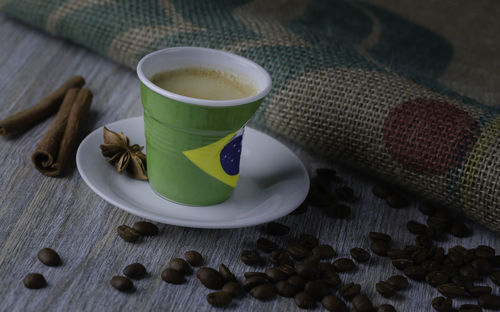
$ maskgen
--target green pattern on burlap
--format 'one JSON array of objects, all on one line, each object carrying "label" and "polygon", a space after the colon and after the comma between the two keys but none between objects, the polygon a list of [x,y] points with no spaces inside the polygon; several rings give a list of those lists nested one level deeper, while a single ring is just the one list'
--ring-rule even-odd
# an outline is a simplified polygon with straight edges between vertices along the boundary
[{"label": "green pattern on burlap", "polygon": [[413,189],[430,198],[463,210],[471,218],[495,230],[500,230],[500,152],[499,105],[484,105],[479,101],[460,95],[441,80],[454,64],[454,47],[444,37],[389,11],[366,2],[334,0],[233,0],[211,1],[179,0],[138,1],[126,0],[0,0],[0,7],[3,12],[56,35],[72,40],[133,69],[140,58],[151,51],[173,46],[199,46],[227,50],[252,59],[268,70],[273,78],[273,89],[252,121],[254,125],[267,128],[318,152],[383,176],[390,181]]}]

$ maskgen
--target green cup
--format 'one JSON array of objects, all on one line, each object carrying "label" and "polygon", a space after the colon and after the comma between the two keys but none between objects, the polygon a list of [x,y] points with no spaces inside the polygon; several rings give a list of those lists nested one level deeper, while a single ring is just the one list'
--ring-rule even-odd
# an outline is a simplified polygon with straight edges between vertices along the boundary
[{"label": "green cup", "polygon": [[[234,54],[217,50],[193,47],[177,47],[157,51],[143,57],[137,67],[137,73],[141,83],[141,96],[144,113],[147,159],[147,171],[150,185],[156,193],[172,201],[183,204],[203,206],[216,204],[224,201],[230,197],[238,181],[241,146],[244,126],[259,107],[263,99],[271,89],[271,78],[263,68],[250,60]],[[197,99],[176,94],[163,89],[152,83],[150,79],[154,74],[187,67],[202,67],[225,71],[251,81],[258,90],[255,94],[246,98],[220,101]]]}]

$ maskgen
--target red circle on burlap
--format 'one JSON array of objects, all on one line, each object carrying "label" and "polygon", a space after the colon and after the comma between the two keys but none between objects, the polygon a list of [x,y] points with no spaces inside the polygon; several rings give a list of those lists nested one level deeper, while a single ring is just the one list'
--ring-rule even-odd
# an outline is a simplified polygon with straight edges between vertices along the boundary
[{"label": "red circle on burlap", "polygon": [[418,173],[428,175],[443,175],[461,163],[472,148],[478,137],[480,132],[479,126],[475,119],[459,108],[443,101],[422,98],[418,98],[403,103],[393,108],[385,120],[383,132],[385,146],[389,154],[406,169]]}]

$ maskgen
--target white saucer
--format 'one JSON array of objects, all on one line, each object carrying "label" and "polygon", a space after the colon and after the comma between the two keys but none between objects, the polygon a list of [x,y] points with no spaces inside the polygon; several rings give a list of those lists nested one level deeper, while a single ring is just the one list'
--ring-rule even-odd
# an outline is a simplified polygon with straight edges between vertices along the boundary
[{"label": "white saucer", "polygon": [[[148,182],[131,179],[124,174],[119,175],[101,154],[99,144],[103,143],[103,128],[101,127],[90,134],[83,140],[78,149],[76,158],[78,170],[83,179],[94,192],[113,205],[135,215],[158,222],[174,225],[199,228],[234,228],[250,226],[268,222],[286,215],[298,207],[304,201],[309,189],[309,179],[308,174],[301,161],[284,145],[267,135],[254,129],[246,127],[243,142],[239,181],[232,196],[226,201],[217,205],[200,207],[183,205],[169,201],[157,195],[151,188]],[[117,132],[121,131],[130,138],[131,143],[145,146],[144,125],[142,116],[118,121],[107,125],[109,129]]]}]

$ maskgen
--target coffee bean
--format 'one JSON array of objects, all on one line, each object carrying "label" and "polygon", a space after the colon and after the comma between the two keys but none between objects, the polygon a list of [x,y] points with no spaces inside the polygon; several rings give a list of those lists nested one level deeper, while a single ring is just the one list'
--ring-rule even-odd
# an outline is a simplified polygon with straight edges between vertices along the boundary
[{"label": "coffee bean", "polygon": [[451,278],[451,282],[458,285],[463,287],[466,288],[472,287],[474,282],[473,279],[459,275],[456,275]]},{"label": "coffee bean", "polygon": [[355,263],[350,259],[348,258],[341,258],[334,261],[333,264],[337,272],[345,272],[354,270],[356,267]]},{"label": "coffee bean", "polygon": [[331,246],[327,245],[318,245],[312,249],[312,253],[317,256],[321,259],[329,259],[333,258],[336,254],[334,250]]},{"label": "coffee bean", "polygon": [[471,230],[461,221],[455,220],[451,225],[450,232],[453,236],[461,238],[463,238],[471,236]]},{"label": "coffee bean", "polygon": [[285,297],[293,297],[297,292],[296,288],[291,284],[287,281],[279,281],[275,286],[276,291],[280,296]]},{"label": "coffee bean", "polygon": [[278,266],[278,269],[282,272],[286,274],[287,276],[291,276],[296,274],[296,270],[294,266],[287,264],[282,265]]},{"label": "coffee bean", "polygon": [[224,278],[219,272],[212,268],[208,267],[201,267],[197,272],[197,277],[204,286],[210,289],[212,289],[216,290],[221,289],[224,284]]},{"label": "coffee bean", "polygon": [[342,200],[352,202],[356,200],[356,195],[355,197],[353,189],[347,186],[343,186],[335,189],[335,193],[338,198]]},{"label": "coffee bean", "polygon": [[396,310],[393,305],[387,304],[383,304],[378,307],[377,312],[396,312]]},{"label": "coffee bean", "polygon": [[235,298],[240,297],[243,293],[243,292],[242,288],[238,282],[228,282],[222,287],[222,291],[226,292],[227,293],[232,297]]},{"label": "coffee bean", "polygon": [[488,286],[474,286],[466,288],[468,293],[473,297],[478,297],[485,294],[491,294],[492,290],[492,288]]},{"label": "coffee bean", "polygon": [[139,279],[143,278],[146,274],[146,270],[144,266],[142,264],[138,263],[132,263],[124,268],[123,270],[123,274],[128,277],[131,278],[135,279]]},{"label": "coffee bean", "polygon": [[301,260],[300,262],[303,263],[311,263],[319,266],[320,260],[321,260],[318,256],[314,255],[310,255],[310,256],[306,258]]},{"label": "coffee bean", "polygon": [[157,235],[159,231],[157,226],[152,223],[144,221],[140,221],[135,223],[134,222],[133,229],[135,230],[143,236],[152,236]]},{"label": "coffee bean", "polygon": [[358,262],[367,262],[370,258],[370,254],[365,250],[361,248],[357,247],[350,249],[350,253],[352,257],[352,258]]},{"label": "coffee bean", "polygon": [[26,288],[33,289],[39,289],[45,287],[47,284],[45,279],[43,275],[38,273],[30,273],[24,277],[23,282]]},{"label": "coffee bean", "polygon": [[174,258],[169,262],[168,267],[169,268],[176,270],[185,275],[191,273],[191,268],[187,262],[183,259],[179,258]]},{"label": "coffee bean", "polygon": [[466,262],[465,259],[467,256],[467,250],[461,246],[456,246],[448,250],[448,254],[447,258],[454,264],[457,266],[461,266],[462,265]]},{"label": "coffee bean", "polygon": [[294,296],[294,301],[297,306],[302,309],[314,309],[316,305],[316,302],[308,293],[304,292],[300,292]]},{"label": "coffee bean", "polygon": [[342,297],[346,299],[350,299],[354,297],[359,294],[361,289],[361,285],[360,284],[352,283],[352,282],[346,284],[339,289],[339,293]]},{"label": "coffee bean", "polygon": [[461,276],[468,277],[474,280],[478,280],[479,278],[479,274],[477,270],[470,266],[464,266],[459,269],[459,272]]},{"label": "coffee bean", "polygon": [[184,256],[187,262],[192,266],[197,267],[202,265],[203,263],[203,258],[201,254],[196,251],[192,250],[191,250],[184,253]]},{"label": "coffee bean", "polygon": [[456,245],[451,248],[449,248],[448,252],[451,253],[457,253],[465,257],[467,254],[468,253],[466,248],[460,245]]},{"label": "coffee bean", "polygon": [[260,255],[258,251],[254,250],[246,250],[242,251],[240,259],[242,260],[242,262],[248,265],[258,265],[262,263],[262,260]]},{"label": "coffee bean", "polygon": [[432,248],[433,244],[432,240],[426,235],[420,235],[415,238],[415,239],[417,246],[427,249]]},{"label": "coffee bean", "polygon": [[326,262],[322,262],[318,264],[319,271],[323,274],[328,271],[332,271],[334,272],[336,271],[335,267],[332,263]]},{"label": "coffee bean", "polygon": [[482,258],[490,260],[491,259],[495,256],[495,251],[492,247],[483,245],[479,245],[481,246],[476,247],[474,251],[474,253],[478,258]]},{"label": "coffee bean", "polygon": [[308,200],[307,202],[307,198],[301,205],[291,212],[291,215],[299,215],[304,213],[307,212],[309,205]]},{"label": "coffee bean", "polygon": [[490,276],[490,280],[497,285],[500,286],[500,271],[499,271],[492,273]]},{"label": "coffee bean", "polygon": [[300,291],[303,290],[307,281],[303,277],[296,275],[295,275],[288,278],[287,282],[293,286],[294,286],[295,289]]},{"label": "coffee bean", "polygon": [[437,297],[432,300],[431,304],[434,309],[439,312],[451,312],[452,310],[452,300],[449,298],[441,297]]},{"label": "coffee bean", "polygon": [[330,292],[330,288],[328,284],[325,281],[321,280],[314,280],[306,283],[305,288],[305,292],[306,292],[317,301],[321,301],[323,297],[329,294]]},{"label": "coffee bean", "polygon": [[491,263],[491,262],[486,259],[479,258],[481,259],[472,260],[471,265],[472,267],[477,270],[477,272],[481,275],[488,275],[492,273],[493,271],[493,267]]},{"label": "coffee bean", "polygon": [[249,291],[253,288],[257,286],[262,284],[267,283],[267,274],[266,277],[258,276],[253,276],[248,278],[243,282],[242,287],[244,290]]},{"label": "coffee bean", "polygon": [[430,272],[440,270],[441,266],[442,265],[438,262],[434,260],[426,260],[422,262],[421,265],[425,268],[426,272]]},{"label": "coffee bean", "polygon": [[372,193],[377,197],[384,199],[388,197],[389,195],[393,194],[393,191],[389,185],[380,183],[381,184],[376,184],[372,189]]},{"label": "coffee bean", "polygon": [[223,278],[226,283],[229,282],[236,282],[237,280],[234,274],[230,271],[226,265],[222,264],[220,264],[219,267],[219,272]]},{"label": "coffee bean", "polygon": [[278,248],[278,246],[273,242],[265,238],[261,237],[257,240],[256,244],[257,248],[264,252],[269,253]]},{"label": "coffee bean", "polygon": [[245,278],[248,279],[252,277],[261,277],[265,279],[267,279],[267,274],[266,274],[263,272],[245,272],[244,275]]},{"label": "coffee bean", "polygon": [[363,295],[356,295],[351,301],[353,306],[357,311],[358,312],[371,312],[374,308],[372,303],[367,296]]},{"label": "coffee bean", "polygon": [[436,241],[442,241],[444,237],[445,232],[443,229],[431,227],[427,227],[425,232],[425,236],[426,236],[430,239]]},{"label": "coffee bean", "polygon": [[335,200],[334,194],[331,194],[329,185],[325,186],[321,186],[321,184],[316,181],[311,181],[311,186],[309,192],[307,196],[307,200],[313,205],[319,207],[324,207],[332,204]]},{"label": "coffee bean", "polygon": [[297,270],[297,274],[303,277],[308,280],[316,279],[319,275],[319,270],[318,266],[310,263],[299,263],[296,268]]},{"label": "coffee bean", "polygon": [[134,229],[126,225],[120,225],[117,229],[118,235],[124,240],[128,242],[134,243],[135,242],[140,238],[140,233],[138,232]]},{"label": "coffee bean", "polygon": [[219,291],[217,292],[209,293],[206,297],[207,302],[211,305],[215,307],[222,307],[226,306],[230,304],[232,300],[232,298],[230,294],[224,291]]},{"label": "coffee bean", "polygon": [[464,295],[465,291],[464,287],[454,283],[446,283],[448,284],[443,284],[438,286],[437,288],[440,293],[447,297],[451,298],[455,298]]},{"label": "coffee bean", "polygon": [[414,265],[408,267],[403,270],[404,274],[411,279],[418,281],[422,281],[424,280],[426,275],[426,271],[422,266],[418,265]]},{"label": "coffee bean", "polygon": [[266,274],[269,280],[274,283],[285,280],[288,278],[288,275],[283,272],[277,268],[273,267],[266,269]]},{"label": "coffee bean", "polygon": [[57,252],[50,248],[43,248],[38,252],[37,256],[40,261],[44,264],[48,266],[58,266],[62,264],[62,262]]},{"label": "coffee bean", "polygon": [[428,202],[424,202],[419,205],[418,210],[423,214],[429,216],[435,213],[436,212],[436,208],[430,203]]},{"label": "coffee bean", "polygon": [[273,289],[271,285],[267,284],[262,284],[255,287],[250,290],[250,294],[255,298],[259,300],[268,300],[272,298],[274,293],[273,294]]},{"label": "coffee bean", "polygon": [[432,228],[435,228],[444,230],[448,230],[451,224],[452,216],[446,211],[438,211],[434,213],[427,219],[427,225]]},{"label": "coffee bean", "polygon": [[400,270],[404,270],[409,267],[413,266],[414,264],[413,260],[409,259],[393,259],[392,262],[393,266]]},{"label": "coffee bean", "polygon": [[399,209],[404,207],[408,205],[408,203],[406,199],[400,195],[396,194],[391,194],[385,198],[387,205],[392,208]]},{"label": "coffee bean", "polygon": [[183,273],[174,269],[168,268],[161,273],[161,278],[166,282],[172,284],[181,284],[185,282],[185,279]]},{"label": "coffee bean", "polygon": [[406,226],[408,231],[414,234],[419,235],[425,234],[427,229],[427,226],[413,220],[411,220],[407,222]]},{"label": "coffee bean", "polygon": [[[427,257],[427,253],[425,249],[423,248],[418,248],[418,249],[414,251],[411,255],[411,259],[413,260],[415,264],[422,264],[425,260]],[[427,268],[423,267],[428,271]]]},{"label": "coffee bean", "polygon": [[322,277],[325,282],[331,287],[337,288],[336,287],[340,286],[341,282],[340,278],[339,277],[336,272],[330,271],[328,271],[324,273]]},{"label": "coffee bean", "polygon": [[[469,248],[471,249],[467,249],[467,254],[466,258],[468,262],[470,262],[478,258],[481,258],[476,255],[476,248]],[[487,260],[491,260],[491,258],[486,258]]]},{"label": "coffee bean", "polygon": [[432,271],[434,272],[429,272],[425,277],[425,281],[430,285],[434,287],[447,283],[449,279],[448,275],[440,271]]},{"label": "coffee bean", "polygon": [[412,252],[408,250],[393,249],[389,249],[387,252],[387,256],[391,259],[410,259],[412,254]]},{"label": "coffee bean", "polygon": [[396,290],[390,283],[382,281],[376,283],[376,291],[381,295],[386,298],[392,297],[396,292]]},{"label": "coffee bean", "polygon": [[134,286],[131,280],[125,277],[121,276],[113,276],[111,280],[110,279],[110,284],[116,289],[123,292],[130,292],[134,290]]},{"label": "coffee bean", "polygon": [[276,222],[271,222],[267,224],[267,231],[270,235],[277,236],[281,236],[285,235],[289,233],[290,229],[289,227],[283,224]]},{"label": "coffee bean", "polygon": [[288,246],[287,251],[290,255],[292,257],[296,260],[301,260],[307,258],[311,253],[310,251],[301,245],[297,244],[293,244],[293,245]]},{"label": "coffee bean", "polygon": [[389,243],[382,241],[378,240],[373,242],[372,243],[370,247],[372,251],[376,254],[380,256],[386,256],[388,251],[390,248]]},{"label": "coffee bean", "polygon": [[328,310],[328,311],[337,312],[342,312],[346,311],[346,305],[342,300],[337,297],[333,295],[328,295],[323,298],[321,302],[324,308]]},{"label": "coffee bean", "polygon": [[408,288],[409,284],[408,279],[401,275],[394,275],[390,277],[389,277],[387,281],[393,288],[398,291],[401,290]]},{"label": "coffee bean", "polygon": [[464,304],[459,307],[458,312],[482,312],[482,308],[480,306],[472,304]]},{"label": "coffee bean", "polygon": [[317,246],[318,246],[319,243],[317,238],[312,235],[308,234],[303,234],[299,237],[298,242],[298,244],[307,249],[310,250]]},{"label": "coffee bean", "polygon": [[381,241],[389,243],[391,240],[391,236],[390,236],[387,234],[380,232],[371,232],[370,231],[369,236],[372,241]]},{"label": "coffee bean", "polygon": [[278,266],[281,265],[287,264],[291,264],[292,262],[287,252],[282,250],[273,250],[269,258],[269,261],[273,264]]},{"label": "coffee bean", "polygon": [[437,248],[436,248],[433,255],[432,254],[432,259],[436,261],[441,261],[443,260],[445,255],[444,248],[440,247],[439,247]]},{"label": "coffee bean", "polygon": [[478,299],[478,304],[483,308],[488,309],[499,310],[500,308],[500,297],[498,296],[493,295],[489,294],[483,294],[485,295],[481,295]]},{"label": "coffee bean", "polygon": [[327,194],[331,192],[332,180],[329,176],[320,174],[317,174],[311,181],[310,185],[311,185],[310,189],[310,193],[320,192],[321,193],[325,193]]}]

